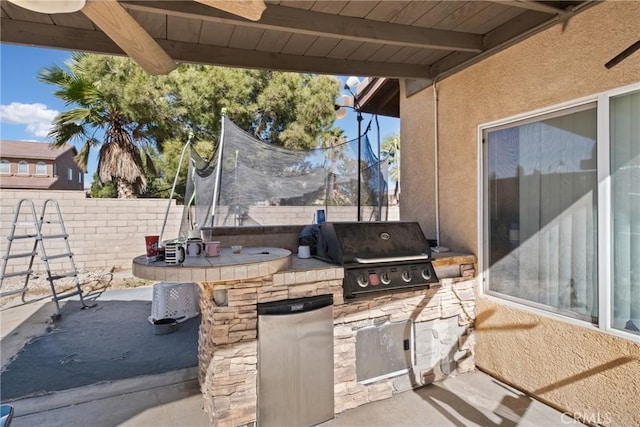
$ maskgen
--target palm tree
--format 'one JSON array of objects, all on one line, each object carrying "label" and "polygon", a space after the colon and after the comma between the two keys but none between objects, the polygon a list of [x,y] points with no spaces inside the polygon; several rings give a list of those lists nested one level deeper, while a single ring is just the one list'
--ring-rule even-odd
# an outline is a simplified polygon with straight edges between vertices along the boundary
[{"label": "palm tree", "polygon": [[[59,87],[52,93],[73,108],[59,114],[54,120],[53,127],[49,134],[53,147],[60,147],[71,141],[78,140],[84,143],[75,160],[86,171],[91,148],[99,148],[97,171],[98,179],[103,183],[113,181],[117,182],[118,198],[133,198],[145,190],[147,184],[144,172],[145,164],[153,170],[153,163],[144,147],[147,143],[142,130],[142,126],[122,113],[117,92],[101,90],[100,85],[84,66],[88,54],[75,52],[66,64],[69,72],[56,65],[42,70],[38,73],[37,80]],[[143,162],[143,152],[147,160]],[[101,139],[96,136],[103,134]]]},{"label": "palm tree", "polygon": [[390,177],[395,181],[394,196],[397,201],[399,192],[400,174],[400,136],[396,133],[384,139],[381,144],[382,151],[388,156]]}]

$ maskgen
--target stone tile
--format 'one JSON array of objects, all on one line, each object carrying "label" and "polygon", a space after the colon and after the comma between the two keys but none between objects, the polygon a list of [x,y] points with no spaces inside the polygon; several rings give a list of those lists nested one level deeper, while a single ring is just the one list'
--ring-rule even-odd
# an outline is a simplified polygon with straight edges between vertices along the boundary
[{"label": "stone tile", "polygon": [[222,267],[220,270],[220,280],[227,281],[234,280],[235,278],[234,271],[234,267]]},{"label": "stone tile", "polygon": [[210,269],[206,269],[206,274],[205,274],[207,282],[215,282],[221,280],[221,273],[219,268],[208,268]]},{"label": "stone tile", "polygon": [[280,285],[284,285],[285,283],[285,274],[287,273],[278,273],[273,275],[273,284],[277,286]]},{"label": "stone tile", "polygon": [[246,266],[238,266],[233,268],[233,280],[238,280],[247,279],[248,277],[248,267]]}]

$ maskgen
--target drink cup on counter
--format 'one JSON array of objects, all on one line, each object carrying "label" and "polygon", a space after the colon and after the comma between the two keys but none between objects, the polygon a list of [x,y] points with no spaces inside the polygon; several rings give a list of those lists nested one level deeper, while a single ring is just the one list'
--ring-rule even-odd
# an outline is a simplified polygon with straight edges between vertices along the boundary
[{"label": "drink cup on counter", "polygon": [[185,260],[185,247],[181,243],[177,242],[170,242],[165,245],[165,263],[169,265],[173,265],[182,264]]},{"label": "drink cup on counter", "polygon": [[203,252],[203,242],[201,238],[188,238],[186,244],[186,256],[191,257],[197,257],[202,256]]},{"label": "drink cup on counter", "polygon": [[145,236],[146,250],[146,256],[147,262],[155,262],[158,258],[159,235],[149,235]]},{"label": "drink cup on counter", "polygon": [[310,258],[310,246],[304,245],[302,245],[298,247],[298,252],[297,257],[303,259]]},{"label": "drink cup on counter", "polygon": [[220,256],[220,242],[218,241],[209,241],[204,243],[205,247],[204,252],[206,257],[216,257]]}]

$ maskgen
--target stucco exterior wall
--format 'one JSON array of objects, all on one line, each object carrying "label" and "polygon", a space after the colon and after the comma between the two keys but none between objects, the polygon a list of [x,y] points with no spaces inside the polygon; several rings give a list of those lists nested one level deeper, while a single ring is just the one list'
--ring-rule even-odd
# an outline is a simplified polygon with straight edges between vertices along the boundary
[{"label": "stucco exterior wall", "polygon": [[[640,1],[612,1],[596,5],[572,18],[566,25],[559,24],[448,78],[438,81],[439,189],[441,245],[478,254],[478,125],[566,102],[640,81],[640,52],[635,53],[610,70],[603,65],[639,39]],[[640,425],[636,399],[640,392],[640,347],[637,343],[573,324],[535,315],[481,298],[478,302],[478,335],[477,366],[564,410],[583,416],[586,421],[608,425]],[[429,176],[433,168],[434,134],[432,86],[409,98],[404,97],[404,85],[401,86],[402,187],[401,219],[419,221],[427,234],[435,228],[433,179]],[[593,419],[599,414],[610,419]]]}]

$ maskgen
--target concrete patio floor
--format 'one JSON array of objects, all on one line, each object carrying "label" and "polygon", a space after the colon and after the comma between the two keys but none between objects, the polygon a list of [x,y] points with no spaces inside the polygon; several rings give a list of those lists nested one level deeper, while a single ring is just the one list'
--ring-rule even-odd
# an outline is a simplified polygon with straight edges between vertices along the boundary
[{"label": "concrete patio floor", "polygon": [[[84,426],[100,427],[121,426],[186,427],[208,426],[208,418],[203,409],[203,399],[197,382],[197,368],[193,367],[154,375],[136,377],[100,383],[12,401],[15,411],[12,427],[44,425],[49,426]],[[438,427],[487,426],[579,426],[584,425],[479,371],[475,371],[411,391],[401,393],[389,399],[372,403],[347,411],[324,423],[321,427],[432,426]],[[2,367],[31,338],[47,333],[47,318],[43,315],[33,317],[47,303],[49,299],[33,303],[3,308],[0,312],[0,321],[2,332]],[[151,287],[104,292],[97,300],[152,300]]]}]

